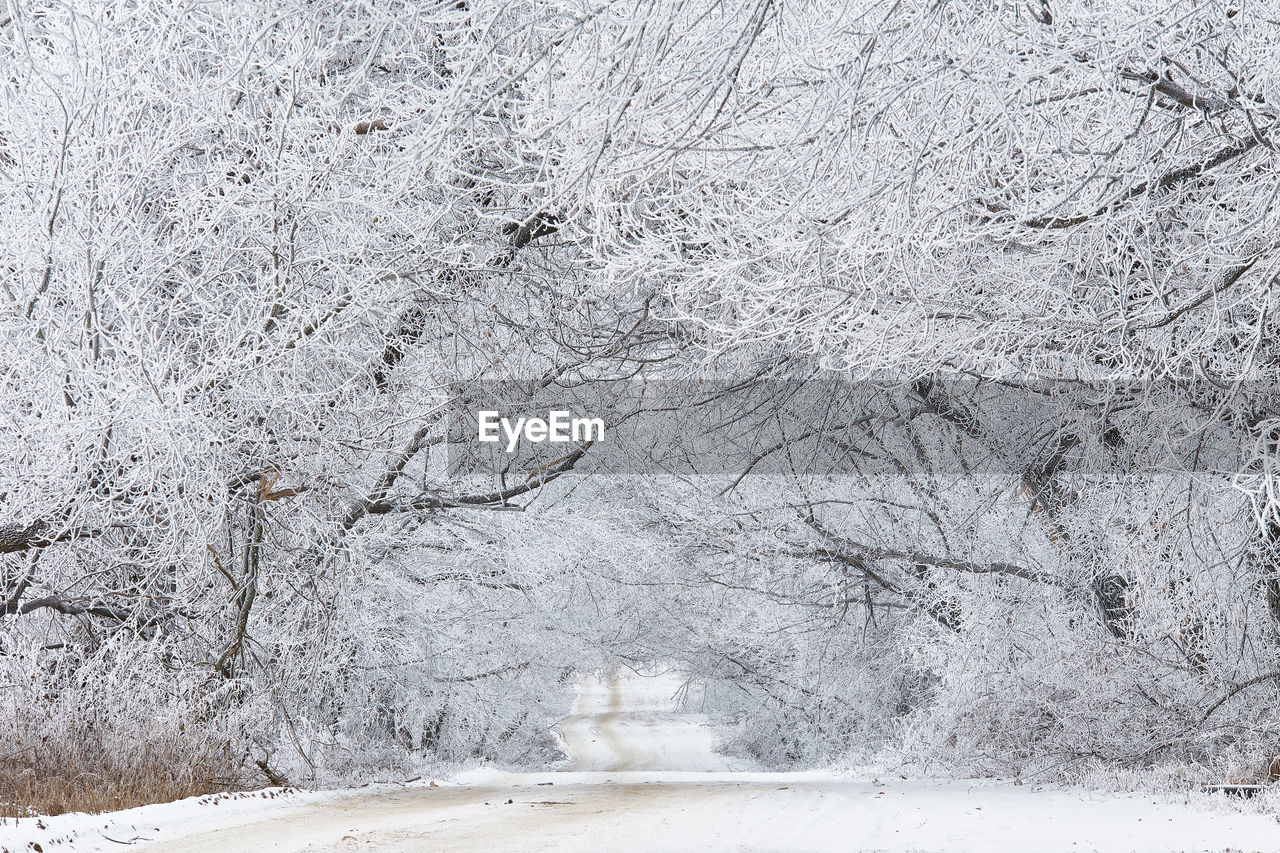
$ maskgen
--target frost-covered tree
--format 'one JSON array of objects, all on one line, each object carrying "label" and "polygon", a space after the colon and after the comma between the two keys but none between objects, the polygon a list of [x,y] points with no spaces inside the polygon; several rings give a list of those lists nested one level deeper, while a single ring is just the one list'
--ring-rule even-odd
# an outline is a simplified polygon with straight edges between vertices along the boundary
[{"label": "frost-covered tree", "polygon": [[[151,725],[156,743],[182,743],[189,727],[223,751],[219,772],[303,778],[397,762],[403,754],[546,758],[542,729],[573,665],[630,656],[675,658],[714,682],[709,697],[748,722],[743,744],[774,761],[809,760],[901,736],[993,766],[1080,757],[1141,762],[1274,752],[1280,592],[1273,289],[1274,10],[1264,5],[774,3],[345,3],[299,1],[11,4],[0,16],[0,453],[0,650],[23,736],[124,742]],[[664,406],[684,419],[659,453],[640,442],[502,457],[473,442],[477,409],[534,410],[566,397],[598,403],[612,426],[642,423],[662,381],[732,379],[717,387],[666,385]],[[167,711],[118,714],[131,690]],[[73,715],[90,683],[111,684],[99,703]]]},{"label": "frost-covered tree", "polygon": [[[360,754],[384,741],[449,756],[518,757],[549,742],[532,704],[564,693],[558,656],[528,647],[527,589],[541,582],[520,577],[504,556],[504,533],[491,511],[514,510],[580,461],[585,448],[490,475],[454,473],[467,451],[466,417],[500,386],[512,406],[560,380],[625,369],[635,349],[645,350],[642,299],[590,299],[570,260],[576,250],[548,244],[557,227],[535,185],[546,163],[516,137],[522,94],[516,56],[496,53],[484,34],[539,23],[517,17],[494,22],[462,5],[289,3],[142,4],[13,4],[0,27],[0,235],[6,248],[0,267],[4,479],[0,487],[0,640],[16,725],[37,742],[44,726],[28,712],[38,697],[98,733],[108,752],[147,734],[224,731],[231,766],[246,747],[272,780],[377,763]],[[110,678],[138,689],[131,711],[116,698],[73,715],[89,684]],[[148,668],[121,648],[148,649]],[[172,715],[152,713],[172,698]]]}]

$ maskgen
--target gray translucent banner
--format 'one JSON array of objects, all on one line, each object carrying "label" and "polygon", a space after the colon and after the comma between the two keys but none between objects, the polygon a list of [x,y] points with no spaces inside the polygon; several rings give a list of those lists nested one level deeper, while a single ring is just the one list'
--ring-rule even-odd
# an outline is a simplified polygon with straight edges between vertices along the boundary
[{"label": "gray translucent banner", "polygon": [[1233,471],[1255,446],[1271,412],[1280,413],[1280,388],[1264,385],[1227,390],[1211,385],[1165,383],[1130,385],[1053,382],[1021,383],[969,380],[858,383],[833,379],[666,381],[616,380],[557,386],[515,381],[470,384],[450,408],[448,464],[452,473],[529,472],[554,463],[588,442],[590,447],[577,470],[733,476],[744,474],[865,475],[924,465],[935,475],[1020,476],[1034,466],[1080,471]]}]

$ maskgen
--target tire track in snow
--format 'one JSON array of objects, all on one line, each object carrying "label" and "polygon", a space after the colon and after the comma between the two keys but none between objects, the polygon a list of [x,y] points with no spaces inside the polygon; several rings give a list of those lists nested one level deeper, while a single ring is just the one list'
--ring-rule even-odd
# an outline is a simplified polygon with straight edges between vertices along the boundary
[{"label": "tire track in snow", "polygon": [[572,713],[555,726],[562,748],[569,757],[565,769],[573,771],[718,771],[743,769],[719,754],[714,747],[715,733],[700,714],[675,713],[675,698],[682,686],[682,679],[676,673],[652,676],[637,675],[620,678],[587,677],[579,683],[577,700]]}]

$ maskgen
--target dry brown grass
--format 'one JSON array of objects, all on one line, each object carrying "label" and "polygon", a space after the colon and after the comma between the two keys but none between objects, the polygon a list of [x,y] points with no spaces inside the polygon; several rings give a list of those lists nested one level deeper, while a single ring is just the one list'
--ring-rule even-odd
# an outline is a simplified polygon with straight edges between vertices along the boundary
[{"label": "dry brown grass", "polygon": [[0,815],[7,817],[59,814],[72,811],[97,813],[223,791],[260,787],[261,777],[256,778],[208,745],[185,743],[135,743],[121,749],[107,749],[94,738],[85,738],[76,743],[50,743],[49,739],[0,755]]}]

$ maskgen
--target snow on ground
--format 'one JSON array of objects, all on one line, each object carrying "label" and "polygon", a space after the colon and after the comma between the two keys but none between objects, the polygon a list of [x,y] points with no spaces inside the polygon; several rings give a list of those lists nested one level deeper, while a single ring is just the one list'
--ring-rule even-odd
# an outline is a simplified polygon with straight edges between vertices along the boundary
[{"label": "snow on ground", "polygon": [[598,770],[603,771],[670,770],[707,771],[747,769],[744,763],[731,761],[714,750],[714,743],[717,733],[701,714],[673,712],[673,699],[682,688],[682,678],[675,672],[606,680],[596,676],[585,677],[578,684],[576,701],[570,714],[553,728],[562,749],[570,758],[564,769],[572,771]]},{"label": "snow on ground", "polygon": [[1193,806],[1170,797],[1106,794],[996,782],[928,782],[853,778],[829,772],[775,773],[752,771],[713,752],[715,733],[700,716],[675,712],[672,696],[680,683],[674,676],[634,676],[616,680],[584,679],[573,711],[556,729],[569,758],[563,770],[535,774],[477,770],[433,787],[427,782],[331,792],[200,798],[97,816],[71,815],[0,825],[0,846],[12,850],[105,850],[236,852],[247,851],[457,851],[796,851],[1071,851],[1280,851],[1280,824],[1271,813],[1243,813],[1229,804]]}]

